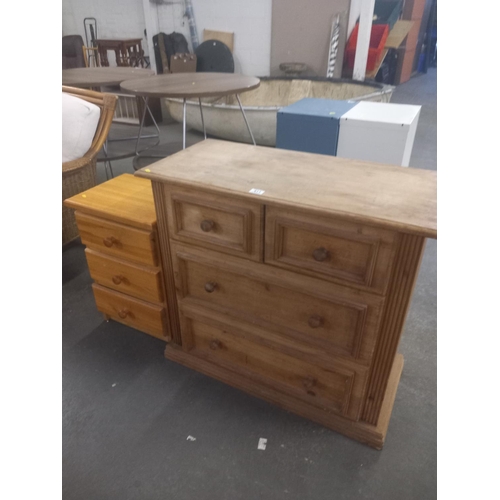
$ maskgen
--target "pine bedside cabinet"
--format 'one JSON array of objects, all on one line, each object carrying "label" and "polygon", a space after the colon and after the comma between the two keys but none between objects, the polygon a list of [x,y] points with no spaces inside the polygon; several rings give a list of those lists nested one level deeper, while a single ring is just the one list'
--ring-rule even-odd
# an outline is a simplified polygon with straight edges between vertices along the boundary
[{"label": "pine bedside cabinet", "polygon": [[156,223],[156,216],[150,181],[130,174],[124,174],[65,200],[65,205],[76,210],[75,215],[82,243],[86,246],[85,252],[91,276],[94,281],[92,286],[97,307],[108,319],[112,319],[164,340],[169,338],[166,304]]},{"label": "pine bedside cabinet", "polygon": [[151,179],[158,220],[158,229],[172,337],[165,348],[166,357],[379,449],[383,446],[404,360],[397,350],[426,238],[436,238],[436,172],[378,164],[321,155],[209,139],[136,172],[136,176]]}]

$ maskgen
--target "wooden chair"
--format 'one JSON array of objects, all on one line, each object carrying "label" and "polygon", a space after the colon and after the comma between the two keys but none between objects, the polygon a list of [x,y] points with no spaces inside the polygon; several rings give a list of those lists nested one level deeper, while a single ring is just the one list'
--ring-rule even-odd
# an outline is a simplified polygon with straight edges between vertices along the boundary
[{"label": "wooden chair", "polygon": [[[101,111],[96,131],[90,148],[82,158],[62,163],[62,201],[96,185],[96,164],[97,154],[104,144],[109,132],[114,114],[117,99],[115,95],[97,92],[89,90],[62,86],[62,91],[97,105]],[[78,237],[78,231],[73,211],[63,205],[62,220],[62,235],[63,245]]]}]

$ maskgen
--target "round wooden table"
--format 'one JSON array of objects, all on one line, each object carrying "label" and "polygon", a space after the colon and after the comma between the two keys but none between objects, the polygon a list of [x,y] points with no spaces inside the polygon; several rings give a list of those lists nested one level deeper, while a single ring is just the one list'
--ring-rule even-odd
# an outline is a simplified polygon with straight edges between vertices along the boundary
[{"label": "round wooden table", "polygon": [[[75,68],[62,70],[62,85],[83,88],[91,88],[110,87],[114,86],[119,87],[123,81],[137,78],[143,80],[155,76],[155,72],[149,69],[145,69],[129,67],[87,67],[85,68]],[[142,125],[137,136],[115,138],[117,139],[108,138],[103,147],[104,157],[99,157],[97,161],[105,162],[106,175],[108,178],[108,167],[112,178],[114,176],[112,170],[111,161],[121,159],[137,156],[139,140],[152,138],[158,140],[154,145],[143,149],[143,151],[159,144],[160,131],[152,112],[146,101],[143,120],[147,111],[156,129],[156,134],[141,135],[142,129]],[[121,141],[127,141],[132,140],[136,141],[135,147],[133,151],[112,156],[108,155],[108,142]]]},{"label": "round wooden table", "polygon": [[[186,141],[186,100],[191,99],[198,99],[205,138],[206,133],[201,102],[201,97],[222,97],[233,94],[236,96],[241,111],[247,128],[254,145],[256,144],[239,97],[240,93],[258,88],[260,84],[259,78],[237,74],[200,72],[201,73],[184,73],[159,75],[148,78],[125,81],[120,84],[122,89],[132,94],[143,97],[146,103],[149,98],[183,98],[183,149],[185,149]],[[142,130],[143,119],[140,124]]]},{"label": "round wooden table", "polygon": [[142,79],[156,75],[153,70],[128,67],[90,67],[88,68],[77,68],[62,70],[62,84],[67,86],[84,87],[119,86],[123,81],[138,78]]}]

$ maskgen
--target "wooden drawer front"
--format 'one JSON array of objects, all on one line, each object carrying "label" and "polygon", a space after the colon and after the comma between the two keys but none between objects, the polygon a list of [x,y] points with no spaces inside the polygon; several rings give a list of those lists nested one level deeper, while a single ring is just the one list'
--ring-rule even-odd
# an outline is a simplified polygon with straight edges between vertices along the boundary
[{"label": "wooden drawer front", "polygon": [[328,369],[304,361],[265,346],[245,338],[243,329],[234,330],[229,325],[207,322],[202,318],[182,318],[186,331],[182,333],[190,337],[188,344],[190,353],[214,362],[216,364],[240,372],[257,381],[274,387],[316,406],[344,415],[354,420],[358,419],[366,372],[362,371],[357,372],[351,368],[332,362]]},{"label": "wooden drawer front", "polygon": [[76,212],[76,218],[82,242],[84,244],[89,247],[100,251],[104,253],[143,264],[155,266],[158,264],[153,233],[129,227],[124,225],[111,222],[84,214]]},{"label": "wooden drawer front", "polygon": [[146,302],[108,289],[94,283],[92,286],[97,307],[99,311],[120,322],[164,340],[167,335],[165,319],[166,319],[165,310],[162,306]]},{"label": "wooden drawer front", "polygon": [[266,211],[266,238],[265,259],[267,263],[325,279],[331,279],[340,283],[353,284],[382,293],[386,290],[396,247],[396,234],[388,231],[333,219],[309,216],[298,213],[293,213],[269,206]]},{"label": "wooden drawer front", "polygon": [[259,204],[207,194],[192,194],[186,191],[178,190],[168,194],[170,207],[168,214],[170,237],[183,242],[195,244],[254,260],[262,260],[263,220],[263,208]]},{"label": "wooden drawer front", "polygon": [[102,285],[147,301],[159,302],[163,302],[163,295],[160,281],[161,277],[160,269],[141,266],[106,256],[87,248],[85,251],[90,273],[93,280]]},{"label": "wooden drawer front", "polygon": [[332,290],[333,284],[321,283],[327,287],[316,288],[317,280],[303,277],[296,283],[287,282],[265,271],[267,266],[259,264],[243,267],[229,258],[205,257],[188,248],[188,252],[176,251],[175,263],[181,300],[195,301],[253,323],[258,322],[264,327],[269,328],[308,344],[312,343],[332,353],[362,360],[369,360],[373,351],[381,307],[383,301],[380,297],[362,293],[350,294],[339,286]]}]

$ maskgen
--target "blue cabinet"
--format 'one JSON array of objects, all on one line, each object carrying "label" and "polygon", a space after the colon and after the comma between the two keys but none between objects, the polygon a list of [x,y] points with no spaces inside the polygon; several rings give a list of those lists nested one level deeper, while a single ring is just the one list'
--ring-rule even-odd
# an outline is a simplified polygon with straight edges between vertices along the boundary
[{"label": "blue cabinet", "polygon": [[276,148],[331,155],[336,155],[339,132],[340,117],[359,103],[355,101],[345,101],[314,98],[305,98],[286,107],[280,109],[277,114]]}]

